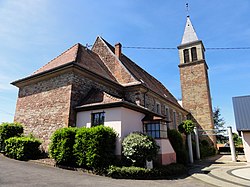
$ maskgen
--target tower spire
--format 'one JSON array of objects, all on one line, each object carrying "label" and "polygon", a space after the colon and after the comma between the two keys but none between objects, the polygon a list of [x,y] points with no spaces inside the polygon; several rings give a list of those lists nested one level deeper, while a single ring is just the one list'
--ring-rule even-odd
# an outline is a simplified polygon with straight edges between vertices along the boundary
[{"label": "tower spire", "polygon": [[184,32],[182,39],[181,45],[184,44],[196,41],[198,40],[198,38],[193,26],[190,19],[190,18],[189,14],[187,17],[186,24]]}]

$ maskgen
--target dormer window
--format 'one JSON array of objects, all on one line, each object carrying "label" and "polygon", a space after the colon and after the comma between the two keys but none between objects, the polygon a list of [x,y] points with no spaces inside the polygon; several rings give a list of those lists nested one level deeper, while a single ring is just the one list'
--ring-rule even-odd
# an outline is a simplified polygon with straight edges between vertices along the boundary
[{"label": "dormer window", "polygon": [[189,54],[189,50],[188,49],[184,49],[186,50],[183,50],[184,58],[184,63],[186,63],[190,62]]},{"label": "dormer window", "polygon": [[191,49],[191,53],[192,61],[197,61],[197,52],[196,47],[192,47]]}]

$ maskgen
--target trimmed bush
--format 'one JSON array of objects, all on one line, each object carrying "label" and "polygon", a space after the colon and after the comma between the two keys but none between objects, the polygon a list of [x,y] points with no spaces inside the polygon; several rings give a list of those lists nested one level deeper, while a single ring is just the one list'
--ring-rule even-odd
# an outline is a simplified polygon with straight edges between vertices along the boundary
[{"label": "trimmed bush", "polygon": [[108,170],[108,176],[113,177],[111,178],[126,179],[145,179],[149,180],[154,179],[169,179],[186,174],[187,174],[187,169],[184,165],[178,164],[169,164],[171,165],[163,166],[162,166],[158,168],[150,169],[145,169],[145,168],[130,166],[132,167],[121,167],[111,166]]},{"label": "trimmed bush", "polygon": [[176,153],[176,155],[177,163],[184,164],[184,165],[188,163],[188,154],[183,143],[183,139],[181,133],[179,132],[175,129],[169,129],[168,132],[168,137],[171,144]]},{"label": "trimmed bush", "polygon": [[68,128],[61,128],[55,131],[52,136],[51,138],[51,142],[49,146],[49,154],[51,158],[54,158],[57,164],[62,164],[69,165],[74,164],[73,148],[75,141],[75,137],[77,129],[77,128],[70,127]]},{"label": "trimmed bush", "polygon": [[9,138],[17,136],[21,136],[23,132],[23,128],[21,124],[19,123],[13,122],[15,123],[9,123],[5,122],[7,123],[2,123],[0,126],[0,151],[4,151],[5,145],[5,140],[7,140]]},{"label": "trimmed bush", "polygon": [[153,138],[146,135],[142,133],[138,132],[132,132],[134,133],[130,133],[127,137],[125,137],[122,143],[123,151],[123,153],[125,157],[133,162],[133,165],[141,166],[145,165],[147,159],[149,161],[156,157],[157,154],[159,150],[159,147],[156,142]]},{"label": "trimmed bush", "polygon": [[92,169],[99,170],[99,169],[108,167],[114,161],[115,155],[114,155],[116,139],[117,134],[115,132],[112,128],[103,126],[104,125],[102,125],[90,128],[83,128],[79,129],[76,135],[76,138],[74,148],[74,154],[76,158],[76,162],[78,166],[86,166]]},{"label": "trimmed bush", "polygon": [[11,158],[17,159],[20,160],[24,160],[33,159],[37,158],[40,154],[39,146],[41,145],[41,141],[37,139],[29,137],[13,137],[6,140],[5,141],[5,155]]},{"label": "trimmed bush", "polygon": [[215,155],[216,153],[216,149],[212,146],[211,146],[207,140],[202,140],[200,143],[200,148],[201,158],[204,158]]}]

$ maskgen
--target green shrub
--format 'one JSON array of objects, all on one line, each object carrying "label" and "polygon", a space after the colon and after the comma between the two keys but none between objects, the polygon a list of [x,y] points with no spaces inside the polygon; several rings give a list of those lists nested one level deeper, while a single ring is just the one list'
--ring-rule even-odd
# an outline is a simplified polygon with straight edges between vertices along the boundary
[{"label": "green shrub", "polygon": [[19,123],[13,122],[15,123],[2,123],[0,126],[0,151],[4,151],[5,144],[5,140],[7,140],[9,138],[17,136],[21,136],[23,132],[23,128],[21,124]]},{"label": "green shrub", "polygon": [[216,149],[212,146],[211,146],[207,140],[202,140],[200,143],[200,148],[201,158],[204,158],[215,155],[216,153]]},{"label": "green shrub", "polygon": [[74,154],[76,158],[76,163],[80,166],[86,166],[92,169],[100,170],[98,169],[103,168],[110,166],[113,160],[114,162],[115,154],[114,156],[115,149],[116,137],[117,135],[113,129],[109,127],[106,127],[101,125],[91,128],[82,128],[78,131],[76,135],[76,139],[74,147]]},{"label": "green shrub", "polygon": [[173,148],[176,153],[176,157],[177,163],[184,164],[184,165],[188,163],[188,154],[183,143],[183,139],[181,134],[175,129],[169,129],[168,132],[168,137],[171,144]]},{"label": "green shrub", "polygon": [[67,165],[74,164],[73,148],[75,141],[75,137],[77,129],[77,128],[70,127],[68,128],[61,128],[55,131],[52,136],[51,138],[51,142],[49,146],[49,154],[51,158],[54,158],[57,164],[63,164]]},{"label": "green shrub", "polygon": [[145,168],[130,166],[132,167],[121,167],[111,166],[108,170],[108,176],[113,177],[111,178],[128,179],[169,179],[178,176],[182,175],[187,174],[187,170],[185,166],[180,164],[169,164],[171,165],[162,166],[158,168],[149,169],[145,169]]},{"label": "green shrub", "polygon": [[139,132],[132,132],[134,133],[130,133],[127,137],[125,137],[122,143],[123,151],[123,153],[125,157],[133,162],[133,165],[144,165],[146,162],[146,160],[151,161],[149,160],[153,160],[153,158],[155,158],[159,150],[159,147],[156,142],[153,138]]},{"label": "green shrub", "polygon": [[34,159],[38,157],[40,153],[39,146],[41,145],[41,141],[37,139],[29,137],[13,137],[6,140],[5,141],[5,155],[12,158],[20,160]]},{"label": "green shrub", "polygon": [[195,126],[192,120],[187,120],[183,121],[178,127],[178,130],[182,133],[189,134],[193,132]]}]

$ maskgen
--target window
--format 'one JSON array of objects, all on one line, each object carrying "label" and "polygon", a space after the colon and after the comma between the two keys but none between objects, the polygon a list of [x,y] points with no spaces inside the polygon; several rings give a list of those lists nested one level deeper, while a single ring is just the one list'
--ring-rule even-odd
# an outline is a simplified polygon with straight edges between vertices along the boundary
[{"label": "window", "polygon": [[91,121],[91,125],[92,127],[100,125],[104,125],[105,114],[104,116],[105,112],[100,112],[98,113],[92,113],[91,118],[92,118]]},{"label": "window", "polygon": [[175,130],[177,128],[176,119],[176,112],[173,112],[173,123]]},{"label": "window", "polygon": [[169,108],[167,107],[165,107],[165,111],[166,119],[167,121],[171,120],[169,118]]},{"label": "window", "polygon": [[186,63],[190,62],[189,54],[189,50],[187,49],[186,49],[183,51],[184,55],[184,63]]},{"label": "window", "polygon": [[179,124],[182,123],[182,115],[183,114],[179,113]]},{"label": "window", "polygon": [[197,54],[196,47],[192,47],[191,50],[192,61],[196,61],[197,59]]},{"label": "window", "polygon": [[167,128],[166,123],[160,122],[147,122],[149,123],[144,123],[144,132],[148,135],[152,137],[157,139],[158,138],[167,138]]},{"label": "window", "polygon": [[158,103],[156,103],[156,113],[160,114],[160,104]]}]

